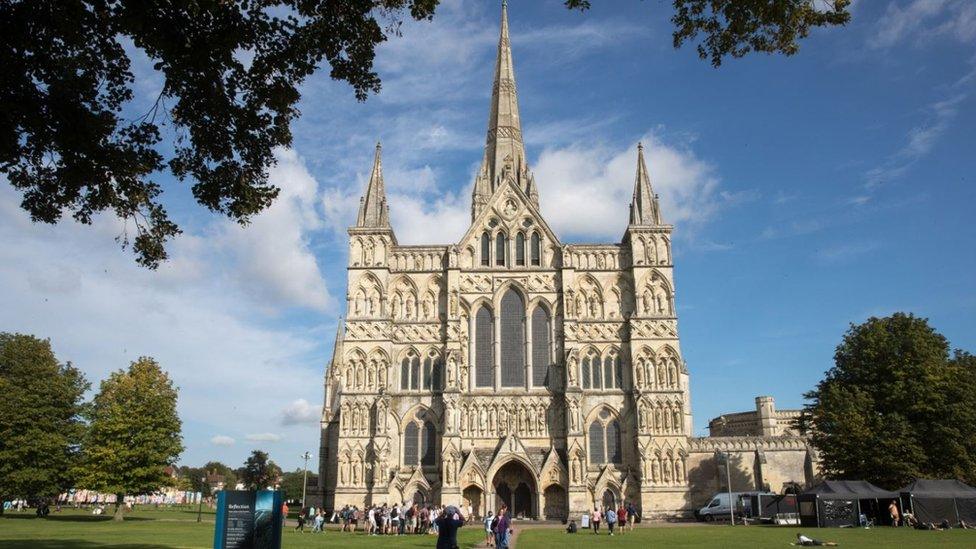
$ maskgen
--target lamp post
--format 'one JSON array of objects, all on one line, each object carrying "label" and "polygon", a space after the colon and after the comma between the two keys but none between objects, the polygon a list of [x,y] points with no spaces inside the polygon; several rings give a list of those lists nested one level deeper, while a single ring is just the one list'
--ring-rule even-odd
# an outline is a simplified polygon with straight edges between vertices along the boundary
[{"label": "lamp post", "polygon": [[202,512],[203,496],[204,492],[203,491],[206,486],[206,476],[201,477],[201,488],[200,497],[198,505],[198,510],[197,521],[199,524],[202,520]]},{"label": "lamp post", "polygon": [[727,490],[729,498],[730,516],[730,525],[734,527],[734,512],[735,502],[733,502],[730,469],[730,454],[726,451],[716,451],[716,460],[725,462],[727,485]]},{"label": "lamp post", "polygon": [[302,456],[304,463],[303,483],[302,502],[301,508],[300,512],[304,512],[306,501],[307,474],[308,472],[307,467],[308,461],[311,457],[310,452],[306,451]]}]

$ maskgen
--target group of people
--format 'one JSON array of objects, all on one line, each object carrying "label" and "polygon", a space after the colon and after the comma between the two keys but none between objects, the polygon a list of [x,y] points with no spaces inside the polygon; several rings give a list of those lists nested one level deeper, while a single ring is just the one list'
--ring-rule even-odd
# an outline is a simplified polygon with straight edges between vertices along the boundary
[{"label": "group of people", "polygon": [[347,505],[329,515],[323,510],[310,507],[300,513],[295,530],[304,532],[308,524],[313,532],[324,532],[325,524],[329,522],[340,524],[340,532],[355,532],[359,530],[368,535],[438,534],[439,527],[438,518],[444,515],[445,511],[443,507],[404,502],[400,504],[391,504],[373,505],[362,509],[357,506]]},{"label": "group of people", "polygon": [[[624,502],[615,509],[611,506],[594,508],[593,512],[584,514],[581,520],[582,529],[592,528],[593,534],[599,534],[601,523],[606,523],[609,535],[613,536],[615,532],[622,534],[628,529],[632,531],[639,515],[637,509],[631,502]],[[572,519],[566,529],[567,533],[575,534],[580,529]]]},{"label": "group of people", "polygon": [[482,520],[483,521],[485,532],[485,542],[488,547],[494,547],[497,549],[507,549],[510,545],[514,531],[507,505],[503,505],[495,516],[490,509]]}]

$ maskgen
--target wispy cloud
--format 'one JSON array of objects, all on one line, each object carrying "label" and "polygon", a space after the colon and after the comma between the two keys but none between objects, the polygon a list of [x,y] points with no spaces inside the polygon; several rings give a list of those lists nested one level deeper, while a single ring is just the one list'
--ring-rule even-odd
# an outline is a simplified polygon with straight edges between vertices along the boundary
[{"label": "wispy cloud", "polygon": [[245,435],[245,440],[252,442],[270,442],[272,443],[281,441],[283,438],[283,436],[278,434],[268,432],[266,433],[261,433],[249,434]]},{"label": "wispy cloud", "polygon": [[210,440],[211,444],[218,446],[228,447],[233,446],[236,442],[234,438],[228,436],[222,435],[215,435]]},{"label": "wispy cloud", "polygon": [[913,0],[906,3],[893,2],[889,4],[867,42],[869,47],[875,49],[887,49],[905,41],[919,45],[924,44],[938,37],[947,37],[960,42],[967,43],[976,39],[976,3],[969,0]]},{"label": "wispy cloud", "polygon": [[859,242],[847,242],[824,248],[817,251],[815,257],[819,262],[826,263],[835,263],[848,261],[874,251],[881,247],[881,243],[870,241],[861,241]]},{"label": "wispy cloud", "polygon": [[318,424],[321,420],[322,409],[320,405],[314,405],[303,399],[297,399],[291,403],[282,410],[282,425],[310,424]]}]

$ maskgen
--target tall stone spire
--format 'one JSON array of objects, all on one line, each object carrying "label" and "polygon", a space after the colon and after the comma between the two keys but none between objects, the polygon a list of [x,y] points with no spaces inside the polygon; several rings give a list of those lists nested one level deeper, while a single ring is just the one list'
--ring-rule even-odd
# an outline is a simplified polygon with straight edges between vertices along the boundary
[{"label": "tall stone spire", "polygon": [[528,168],[523,144],[507,15],[507,2],[503,1],[502,6],[500,35],[495,68],[485,151],[482,166],[476,179],[473,195],[472,213],[475,217],[496,189],[507,179],[511,179],[538,205],[538,195]]},{"label": "tall stone spire", "polygon": [[630,207],[630,225],[661,225],[658,197],[653,193],[648,170],[645,163],[643,145],[638,143],[638,164],[632,201]]},{"label": "tall stone spire", "polygon": [[359,211],[356,226],[366,228],[390,228],[388,206],[385,195],[381,158],[381,144],[377,143],[375,151],[374,162],[371,175],[365,195],[361,198]]}]

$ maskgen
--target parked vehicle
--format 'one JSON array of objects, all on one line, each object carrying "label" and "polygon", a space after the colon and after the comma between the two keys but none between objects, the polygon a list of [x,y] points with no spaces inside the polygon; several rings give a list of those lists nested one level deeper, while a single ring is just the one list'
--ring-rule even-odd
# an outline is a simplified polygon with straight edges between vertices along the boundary
[{"label": "parked vehicle", "polygon": [[696,518],[700,521],[706,521],[710,522],[719,519],[727,519],[732,510],[732,505],[735,505],[735,511],[737,516],[754,516],[751,509],[753,502],[752,496],[775,496],[776,494],[765,492],[750,491],[751,492],[720,492],[715,494],[707,505],[695,512]]}]

